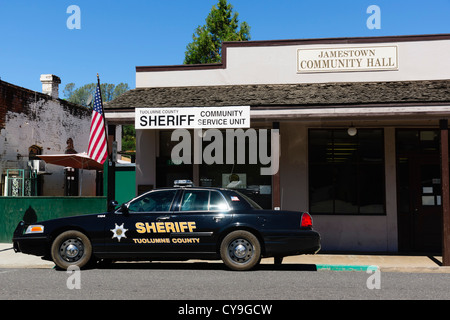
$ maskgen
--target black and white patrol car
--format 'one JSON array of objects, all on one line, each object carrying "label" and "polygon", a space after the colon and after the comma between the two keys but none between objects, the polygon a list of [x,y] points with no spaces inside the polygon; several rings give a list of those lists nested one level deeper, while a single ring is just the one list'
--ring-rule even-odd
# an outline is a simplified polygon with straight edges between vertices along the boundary
[{"label": "black and white patrol car", "polygon": [[69,217],[44,221],[29,225],[22,221],[15,230],[13,240],[15,251],[40,256],[55,263],[58,268],[66,269],[71,266],[85,267],[88,263],[102,260],[112,261],[213,259],[222,259],[226,266],[233,270],[248,270],[258,265],[262,257],[275,257],[275,262],[280,264],[284,256],[317,253],[320,249],[320,236],[312,227],[312,218],[308,213],[276,210],[264,210],[249,198],[236,191],[227,189],[198,187],[174,187],[150,191],[105,213]]}]

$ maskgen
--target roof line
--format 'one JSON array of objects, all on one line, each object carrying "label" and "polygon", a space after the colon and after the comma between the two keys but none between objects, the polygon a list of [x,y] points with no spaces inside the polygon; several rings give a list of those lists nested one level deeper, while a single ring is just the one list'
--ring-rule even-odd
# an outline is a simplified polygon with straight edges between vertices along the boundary
[{"label": "roof line", "polygon": [[26,94],[31,97],[33,94],[36,98],[38,97],[43,100],[52,100],[57,101],[68,106],[71,106],[79,109],[83,111],[89,111],[90,113],[90,109],[82,105],[77,104],[61,98],[55,98],[49,95],[42,92],[36,91],[20,86],[1,80],[0,81],[0,87],[2,86],[10,88],[14,90],[18,90]]},{"label": "roof line", "polygon": [[136,72],[152,72],[175,71],[201,70],[222,69],[226,68],[227,59],[226,58],[227,48],[270,46],[304,45],[319,44],[345,44],[399,42],[426,41],[450,40],[450,34],[424,34],[420,35],[407,35],[387,36],[365,37],[351,37],[329,38],[294,39],[268,40],[235,41],[227,42],[223,42],[222,47],[222,63],[198,64],[166,65],[152,66],[136,66]]}]

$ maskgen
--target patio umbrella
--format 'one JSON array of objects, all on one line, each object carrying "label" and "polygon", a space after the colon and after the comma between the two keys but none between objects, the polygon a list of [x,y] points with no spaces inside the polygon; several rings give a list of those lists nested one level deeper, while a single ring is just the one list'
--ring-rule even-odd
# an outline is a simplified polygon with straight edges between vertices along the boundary
[{"label": "patio umbrella", "polygon": [[[38,155],[36,156],[45,161],[46,163],[51,164],[78,169],[97,170],[103,170],[103,165],[99,163],[91,158],[85,153],[76,153],[74,154],[64,154],[42,155]],[[82,195],[82,177],[83,175],[81,171],[81,175],[79,187],[79,194]]]},{"label": "patio umbrella", "polygon": [[75,154],[64,154],[42,155],[38,155],[38,157],[46,162],[46,163],[79,169],[96,170],[103,170],[103,165],[92,159],[85,153],[77,153]]}]

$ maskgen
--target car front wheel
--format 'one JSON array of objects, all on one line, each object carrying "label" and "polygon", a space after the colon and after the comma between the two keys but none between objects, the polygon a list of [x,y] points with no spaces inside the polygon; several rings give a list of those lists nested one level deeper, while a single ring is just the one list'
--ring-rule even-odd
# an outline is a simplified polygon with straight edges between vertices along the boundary
[{"label": "car front wheel", "polygon": [[56,237],[51,246],[51,257],[57,267],[66,270],[71,266],[75,266],[81,269],[90,261],[92,254],[92,246],[90,240],[84,233],[75,230],[71,230],[62,233]]},{"label": "car front wheel", "polygon": [[255,235],[250,232],[243,230],[238,230],[230,233],[223,239],[220,248],[220,255],[225,265],[231,269],[241,271],[249,270],[258,265],[261,259],[261,246],[259,241]]}]

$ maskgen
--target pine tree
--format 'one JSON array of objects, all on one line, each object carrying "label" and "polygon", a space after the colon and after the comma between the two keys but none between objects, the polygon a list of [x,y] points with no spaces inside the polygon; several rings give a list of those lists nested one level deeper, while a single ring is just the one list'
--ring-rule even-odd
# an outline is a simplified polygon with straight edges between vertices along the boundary
[{"label": "pine tree", "polygon": [[239,25],[237,12],[232,12],[233,6],[227,3],[227,0],[219,0],[218,4],[212,7],[211,11],[206,19],[206,24],[198,27],[193,35],[193,42],[188,44],[184,62],[186,64],[221,63],[222,41],[246,41],[250,40],[250,27],[245,21]]}]

